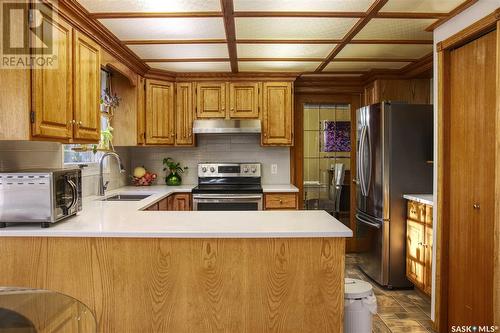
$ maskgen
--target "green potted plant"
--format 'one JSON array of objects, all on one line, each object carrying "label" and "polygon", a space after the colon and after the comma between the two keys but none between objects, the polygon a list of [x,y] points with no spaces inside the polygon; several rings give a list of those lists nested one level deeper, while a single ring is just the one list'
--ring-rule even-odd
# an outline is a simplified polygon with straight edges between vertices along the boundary
[{"label": "green potted plant", "polygon": [[164,167],[163,171],[165,171],[169,170],[169,174],[165,177],[167,186],[177,186],[182,184],[182,178],[179,173],[183,173],[189,168],[187,167],[181,167],[180,163],[176,163],[172,158],[168,157],[163,159],[163,163]]}]

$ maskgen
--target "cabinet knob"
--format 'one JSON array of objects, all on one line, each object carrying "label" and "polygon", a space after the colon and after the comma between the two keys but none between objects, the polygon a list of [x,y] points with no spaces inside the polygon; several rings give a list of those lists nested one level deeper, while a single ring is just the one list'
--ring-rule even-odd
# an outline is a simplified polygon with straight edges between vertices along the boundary
[{"label": "cabinet knob", "polygon": [[231,108],[231,111],[234,111],[234,108]]},{"label": "cabinet knob", "polygon": [[473,203],[473,208],[479,210],[480,208],[480,204],[476,203],[474,205]]},{"label": "cabinet knob", "polygon": [[279,202],[281,204],[284,202],[280,199]]},{"label": "cabinet knob", "polygon": [[174,135],[172,132],[171,137],[175,137],[175,133]]},{"label": "cabinet knob", "polygon": [[267,133],[264,133],[264,137],[267,137]]}]

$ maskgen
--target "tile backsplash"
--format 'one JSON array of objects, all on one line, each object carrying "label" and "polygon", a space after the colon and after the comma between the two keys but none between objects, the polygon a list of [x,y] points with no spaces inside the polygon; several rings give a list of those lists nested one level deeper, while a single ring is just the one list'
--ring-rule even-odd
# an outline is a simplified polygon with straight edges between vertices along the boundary
[{"label": "tile backsplash", "polygon": [[[260,147],[260,135],[246,134],[233,135],[223,134],[219,135],[211,134],[199,134],[197,137],[197,143],[196,147],[179,148],[153,147],[136,147],[130,148],[131,171],[134,167],[143,166],[159,175],[158,184],[162,183],[165,175],[162,163],[163,158],[168,157],[172,158],[183,166],[188,166],[189,170],[183,176],[183,183],[188,184],[197,184],[197,164],[200,162],[258,162],[262,163],[262,180],[263,184],[290,184],[290,151],[288,147]],[[272,175],[271,170],[271,164],[277,164],[277,173]]]},{"label": "tile backsplash", "polygon": [[[58,143],[46,142],[22,141],[0,141],[0,171],[23,169],[42,168],[59,168],[63,167],[62,145]],[[82,190],[84,196],[97,195],[98,171],[98,167],[94,165],[83,170],[82,175]],[[114,161],[110,163],[106,170],[105,179],[110,181],[108,189],[114,189],[126,185],[128,181],[127,174],[120,174]],[[128,151],[125,147],[117,150],[121,157],[122,155],[125,166],[129,171],[129,162]]]},{"label": "tile backsplash", "polygon": [[[260,162],[262,166],[262,184],[290,184],[290,151],[288,147],[260,147],[260,135],[197,135],[197,146],[184,148],[152,147],[119,147],[115,150],[120,156],[126,169],[125,174],[120,174],[117,164],[113,158],[108,159],[104,179],[110,183],[108,189],[113,189],[130,184],[130,176],[135,166],[143,166],[159,175],[158,184],[163,184],[165,175],[162,163],[163,158],[170,157],[184,165],[190,168],[183,176],[183,184],[197,184],[197,164],[201,162]],[[58,143],[25,141],[0,141],[0,171],[35,168],[59,168],[63,167],[62,145]],[[98,184],[98,166],[93,163],[82,171],[82,190],[84,196],[96,195]],[[277,167],[277,174],[272,174],[271,167],[274,163]]]}]

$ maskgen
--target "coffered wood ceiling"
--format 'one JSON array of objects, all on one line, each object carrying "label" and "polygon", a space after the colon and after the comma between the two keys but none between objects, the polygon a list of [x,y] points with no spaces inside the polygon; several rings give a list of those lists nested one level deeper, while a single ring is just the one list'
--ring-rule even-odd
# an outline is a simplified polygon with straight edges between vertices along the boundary
[{"label": "coffered wood ceiling", "polygon": [[344,76],[360,76],[383,70],[407,72],[412,70],[421,62],[427,62],[432,51],[432,29],[476,2],[475,0],[243,0],[78,0],[92,18],[100,22],[151,68],[173,72],[269,72],[335,75]]}]

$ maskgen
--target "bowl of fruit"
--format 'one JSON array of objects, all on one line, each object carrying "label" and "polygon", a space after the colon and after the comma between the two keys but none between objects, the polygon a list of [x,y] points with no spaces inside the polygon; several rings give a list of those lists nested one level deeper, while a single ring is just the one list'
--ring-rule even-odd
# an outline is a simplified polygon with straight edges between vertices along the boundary
[{"label": "bowl of fruit", "polygon": [[136,167],[134,170],[133,176],[132,177],[132,181],[135,186],[150,186],[157,178],[157,174],[149,172],[143,167]]}]

